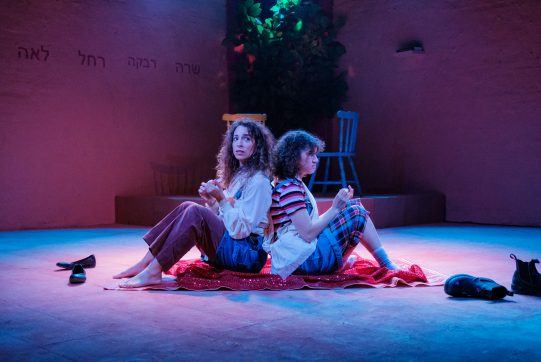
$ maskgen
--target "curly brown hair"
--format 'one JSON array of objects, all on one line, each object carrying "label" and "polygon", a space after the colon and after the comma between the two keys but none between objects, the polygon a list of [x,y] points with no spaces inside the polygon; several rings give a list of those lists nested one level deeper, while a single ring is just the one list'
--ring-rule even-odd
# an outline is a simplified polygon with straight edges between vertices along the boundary
[{"label": "curly brown hair", "polygon": [[[270,162],[271,154],[275,141],[274,137],[267,127],[260,123],[247,118],[242,118],[233,123],[228,129],[224,135],[220,151],[217,156],[217,177],[221,179],[223,186],[227,188],[238,171],[242,170],[249,176],[261,171],[270,177]],[[250,158],[246,160],[241,168],[240,162],[234,157],[233,150],[233,138],[235,130],[240,126],[247,128],[248,132],[255,142],[255,147],[254,152]]]},{"label": "curly brown hair", "polygon": [[325,143],[317,137],[303,130],[294,130],[286,133],[278,140],[272,155],[272,169],[275,177],[279,179],[295,178],[299,171],[299,162],[302,151],[309,149],[316,153],[324,151]]}]

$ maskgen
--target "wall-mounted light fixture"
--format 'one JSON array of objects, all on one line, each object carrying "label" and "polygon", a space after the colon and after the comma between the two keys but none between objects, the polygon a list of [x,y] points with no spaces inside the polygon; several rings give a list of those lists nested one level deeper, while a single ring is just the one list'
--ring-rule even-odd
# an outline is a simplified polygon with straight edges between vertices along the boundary
[{"label": "wall-mounted light fixture", "polygon": [[406,53],[415,54],[424,54],[425,52],[424,48],[421,42],[416,40],[412,41],[410,41],[402,44],[396,51],[397,54],[401,53],[402,54],[408,54]]}]

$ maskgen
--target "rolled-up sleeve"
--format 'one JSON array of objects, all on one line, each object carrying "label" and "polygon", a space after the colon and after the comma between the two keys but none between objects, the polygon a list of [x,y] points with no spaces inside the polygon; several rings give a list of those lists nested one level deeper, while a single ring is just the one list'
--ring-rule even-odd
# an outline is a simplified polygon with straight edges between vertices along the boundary
[{"label": "rolled-up sleeve", "polygon": [[259,174],[255,174],[248,182],[243,191],[240,199],[235,201],[234,206],[224,199],[220,203],[224,224],[231,237],[235,239],[241,239],[248,236],[262,223],[268,223],[268,213],[272,200],[272,187],[268,178]]}]

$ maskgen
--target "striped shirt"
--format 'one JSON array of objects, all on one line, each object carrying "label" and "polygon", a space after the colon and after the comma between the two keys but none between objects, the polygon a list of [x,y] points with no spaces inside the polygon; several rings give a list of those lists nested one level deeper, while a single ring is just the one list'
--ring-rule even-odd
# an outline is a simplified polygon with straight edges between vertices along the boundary
[{"label": "striped shirt", "polygon": [[278,183],[274,189],[272,195],[272,202],[270,212],[274,227],[276,229],[281,226],[291,222],[290,216],[301,209],[307,209],[306,200],[306,193],[302,181],[295,179],[289,179]]}]

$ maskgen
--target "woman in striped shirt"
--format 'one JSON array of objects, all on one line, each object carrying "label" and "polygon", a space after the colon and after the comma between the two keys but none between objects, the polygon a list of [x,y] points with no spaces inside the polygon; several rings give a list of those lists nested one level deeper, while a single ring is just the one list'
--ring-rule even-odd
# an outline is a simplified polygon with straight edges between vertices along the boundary
[{"label": "woman in striped shirt", "polygon": [[271,151],[274,143],[274,138],[268,129],[262,124],[246,119],[241,119],[233,124],[226,133],[218,157],[217,173],[219,179],[201,183],[199,194],[207,202],[205,206],[190,202],[182,203],[150,230],[143,238],[150,249],[141,260],[131,267],[113,277],[115,279],[128,278],[119,285],[124,288],[145,286],[162,283],[162,271],[167,271],[195,245],[201,252],[202,260],[219,267],[242,272],[259,272],[267,260],[267,253],[262,247],[264,230],[268,228],[268,212],[271,202],[272,189],[269,176]]},{"label": "woman in striped shirt", "polygon": [[324,144],[320,139],[304,131],[290,131],[280,138],[274,150],[272,160],[276,184],[272,193],[271,215],[275,233],[274,237],[266,247],[271,254],[272,272],[285,278],[291,274],[330,274],[342,268],[344,262],[359,242],[370,252],[381,266],[390,269],[398,269],[391,261],[381,243],[374,225],[363,206],[350,201],[354,191],[350,186],[339,191],[333,201],[331,208],[320,216],[314,197],[303,182],[302,178],[315,172],[318,161],[317,153],[323,150]]}]

